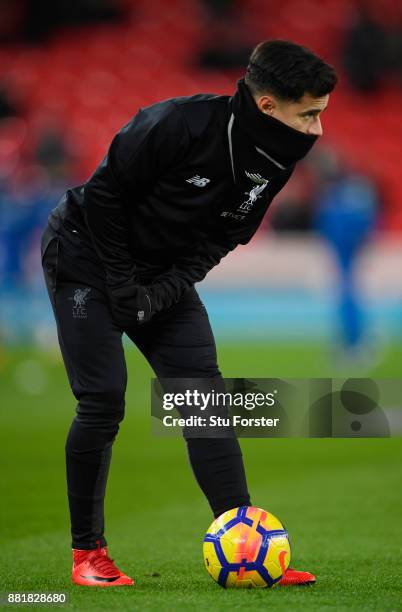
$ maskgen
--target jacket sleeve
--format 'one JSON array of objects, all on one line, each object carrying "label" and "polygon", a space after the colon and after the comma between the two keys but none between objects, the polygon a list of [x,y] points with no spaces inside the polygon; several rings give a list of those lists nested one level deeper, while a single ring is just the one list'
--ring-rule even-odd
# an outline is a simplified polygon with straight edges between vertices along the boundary
[{"label": "jacket sleeve", "polygon": [[237,242],[226,236],[220,235],[215,235],[203,241],[199,242],[192,247],[192,251],[185,256],[181,256],[169,270],[155,278],[153,283],[147,289],[150,295],[153,311],[157,312],[169,307],[178,301],[183,292],[190,288],[196,283],[202,281],[210,270],[220,262],[223,257],[224,257],[237,246]]},{"label": "jacket sleeve", "polygon": [[130,251],[127,216],[127,211],[136,205],[136,200],[149,186],[158,177],[179,161],[185,154],[189,144],[189,137],[186,125],[177,106],[171,102],[162,102],[142,110],[116,135],[112,142],[106,157],[84,187],[84,208],[86,220],[94,246],[105,270],[107,290],[111,295],[118,290],[138,283],[135,265]]},{"label": "jacket sleeve", "polygon": [[[181,258],[165,273],[155,278],[153,283],[148,288],[153,306],[153,310],[157,312],[172,305],[178,301],[182,293],[196,283],[202,281],[210,270],[215,266],[231,251],[235,249],[238,244],[247,244],[256,232],[265,214],[266,208],[261,215],[257,216],[246,226],[239,231],[231,232],[226,232],[224,227],[219,227],[220,218],[218,218],[214,232],[210,233],[204,241],[197,243],[189,254]],[[270,199],[270,203],[288,181],[295,168],[292,166],[279,175],[273,182]]]}]

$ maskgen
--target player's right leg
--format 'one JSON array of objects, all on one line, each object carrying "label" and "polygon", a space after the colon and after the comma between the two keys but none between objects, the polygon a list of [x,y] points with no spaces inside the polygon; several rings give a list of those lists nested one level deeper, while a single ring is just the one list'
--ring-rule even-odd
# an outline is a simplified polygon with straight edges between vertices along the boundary
[{"label": "player's right leg", "polygon": [[76,255],[62,237],[57,236],[44,244],[45,249],[42,260],[45,279],[56,322],[59,342],[70,385],[77,402],[76,415],[71,425],[66,444],[67,487],[71,521],[72,546],[74,554],[73,581],[78,584],[103,587],[133,584],[132,580],[123,574],[108,557],[104,532],[104,499],[113,443],[124,415],[124,400],[127,376],[121,337],[121,332],[113,322],[104,292],[92,285],[84,257],[80,259],[80,266],[72,264]]}]

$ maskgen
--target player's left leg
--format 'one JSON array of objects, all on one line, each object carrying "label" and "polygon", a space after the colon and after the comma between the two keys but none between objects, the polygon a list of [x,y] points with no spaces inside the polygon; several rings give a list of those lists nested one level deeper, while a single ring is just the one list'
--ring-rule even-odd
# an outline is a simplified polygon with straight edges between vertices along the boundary
[{"label": "player's left leg", "polygon": [[[185,293],[177,304],[156,316],[150,323],[140,328],[129,336],[147,358],[159,379],[204,379],[210,381],[210,387],[216,390],[224,390],[222,377],[217,364],[216,346],[206,310],[194,288]],[[187,437],[186,440],[190,462],[197,482],[207,498],[215,517],[232,508],[244,505],[251,505],[241,451],[237,438],[233,436],[224,438],[203,438]]]},{"label": "player's left leg", "polygon": [[[129,335],[148,360],[159,379],[183,379],[183,391],[186,384],[186,379],[197,379],[210,380],[210,388],[220,391],[224,390],[223,380],[217,364],[216,345],[206,310],[194,288],[185,293],[177,304],[163,312],[156,315],[152,321]],[[236,436],[229,437],[203,438],[186,437],[190,462],[198,484],[207,498],[215,517],[232,508],[247,505],[251,505],[240,447]],[[284,585],[305,585],[315,582],[315,578],[311,573],[294,570],[289,568],[279,584]]]}]

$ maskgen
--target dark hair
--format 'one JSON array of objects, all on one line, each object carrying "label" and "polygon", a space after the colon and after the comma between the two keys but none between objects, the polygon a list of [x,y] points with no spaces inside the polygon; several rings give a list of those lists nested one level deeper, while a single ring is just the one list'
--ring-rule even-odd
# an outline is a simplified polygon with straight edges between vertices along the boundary
[{"label": "dark hair", "polygon": [[251,54],[245,77],[245,81],[253,95],[260,95],[264,93],[271,93],[281,99],[291,101],[299,101],[306,92],[314,97],[320,97],[332,92],[337,82],[337,78],[334,68],[326,63],[307,48],[289,41],[279,40],[263,41],[255,47]]}]

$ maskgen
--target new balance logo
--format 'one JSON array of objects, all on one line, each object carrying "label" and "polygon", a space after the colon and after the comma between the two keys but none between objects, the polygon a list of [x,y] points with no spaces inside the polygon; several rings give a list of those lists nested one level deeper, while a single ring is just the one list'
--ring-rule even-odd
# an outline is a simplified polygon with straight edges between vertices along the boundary
[{"label": "new balance logo", "polygon": [[205,187],[210,181],[210,179],[206,178],[202,178],[198,175],[195,175],[195,176],[186,180],[188,183],[196,185],[198,187]]}]

